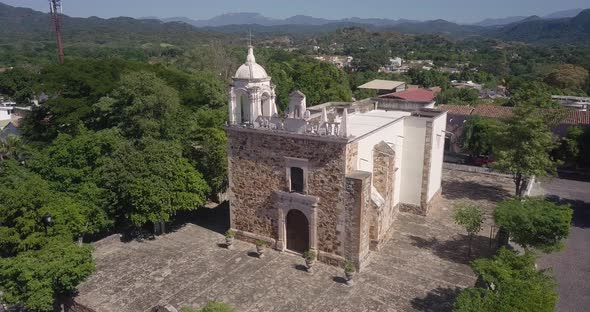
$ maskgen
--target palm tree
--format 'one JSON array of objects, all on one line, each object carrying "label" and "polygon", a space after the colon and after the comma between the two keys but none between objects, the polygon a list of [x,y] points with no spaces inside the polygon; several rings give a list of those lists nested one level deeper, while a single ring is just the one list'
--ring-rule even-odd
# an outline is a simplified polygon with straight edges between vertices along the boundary
[{"label": "palm tree", "polygon": [[5,141],[0,141],[0,161],[11,159],[17,160],[21,160],[22,156],[22,149],[23,145],[20,137],[13,135],[9,135]]}]

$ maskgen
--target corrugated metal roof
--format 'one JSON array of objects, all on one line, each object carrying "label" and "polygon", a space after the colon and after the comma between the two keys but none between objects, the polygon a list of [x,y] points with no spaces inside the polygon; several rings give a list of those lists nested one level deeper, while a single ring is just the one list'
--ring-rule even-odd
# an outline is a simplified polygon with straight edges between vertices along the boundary
[{"label": "corrugated metal roof", "polygon": [[377,79],[364,84],[358,87],[359,89],[363,89],[384,90],[393,90],[402,85],[406,83],[405,82],[386,80],[381,80]]}]

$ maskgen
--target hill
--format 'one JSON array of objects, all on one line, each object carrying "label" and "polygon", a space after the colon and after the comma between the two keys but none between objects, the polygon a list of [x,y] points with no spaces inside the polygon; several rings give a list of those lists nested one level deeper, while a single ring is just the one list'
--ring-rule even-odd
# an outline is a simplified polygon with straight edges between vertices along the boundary
[{"label": "hill", "polygon": [[[173,22],[168,23],[153,19],[144,19],[140,20],[126,17],[104,19],[96,17],[82,18],[69,17],[64,15],[62,18],[64,43],[71,45],[80,43],[102,45],[123,45],[127,46],[131,44],[160,43],[164,41],[169,44],[182,45],[188,42],[196,43],[215,38],[221,35],[213,34],[193,27],[185,23]],[[54,38],[50,27],[51,21],[49,14],[44,13],[25,8],[14,7],[1,3],[0,5],[0,45],[9,45],[26,42],[34,44],[53,42]]]},{"label": "hill", "polygon": [[507,25],[497,30],[488,33],[489,36],[509,41],[520,41],[530,43],[545,43],[549,44],[562,43],[590,43],[590,9],[586,9],[573,18],[550,19],[530,18],[524,21]]}]

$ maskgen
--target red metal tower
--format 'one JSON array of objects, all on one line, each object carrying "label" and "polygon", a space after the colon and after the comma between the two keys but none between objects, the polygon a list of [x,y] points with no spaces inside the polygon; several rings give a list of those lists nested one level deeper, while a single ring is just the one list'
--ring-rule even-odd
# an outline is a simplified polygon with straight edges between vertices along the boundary
[{"label": "red metal tower", "polygon": [[61,10],[61,0],[49,0],[50,8],[50,13],[52,18],[53,26],[53,30],[55,31],[57,43],[58,51],[59,63],[63,65],[64,58],[64,54],[62,41],[61,28],[61,22],[60,18]]}]

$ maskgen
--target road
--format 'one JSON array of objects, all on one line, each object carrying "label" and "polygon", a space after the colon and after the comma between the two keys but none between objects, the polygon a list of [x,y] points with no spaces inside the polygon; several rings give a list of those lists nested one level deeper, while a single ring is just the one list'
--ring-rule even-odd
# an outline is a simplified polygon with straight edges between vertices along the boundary
[{"label": "road", "polygon": [[566,243],[566,247],[564,251],[543,256],[538,263],[541,268],[552,267],[558,284],[559,300],[556,311],[561,312],[587,311],[590,306],[590,183],[559,179],[554,179],[540,183],[534,191],[534,195],[558,196],[561,201],[570,203],[574,211],[573,224],[570,236]]}]

